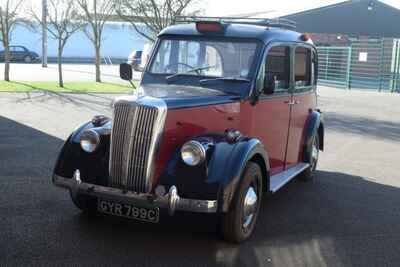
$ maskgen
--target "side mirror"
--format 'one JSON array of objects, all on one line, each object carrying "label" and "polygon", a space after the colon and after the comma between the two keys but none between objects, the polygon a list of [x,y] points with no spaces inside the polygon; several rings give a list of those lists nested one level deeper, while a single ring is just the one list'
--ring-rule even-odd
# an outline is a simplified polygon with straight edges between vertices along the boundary
[{"label": "side mirror", "polygon": [[265,77],[264,84],[264,90],[263,90],[265,94],[270,95],[274,93],[275,92],[276,78],[273,74],[269,73],[267,73]]},{"label": "side mirror", "polygon": [[120,65],[120,78],[127,81],[131,81],[133,77],[133,73],[131,64],[123,63],[121,64]]}]

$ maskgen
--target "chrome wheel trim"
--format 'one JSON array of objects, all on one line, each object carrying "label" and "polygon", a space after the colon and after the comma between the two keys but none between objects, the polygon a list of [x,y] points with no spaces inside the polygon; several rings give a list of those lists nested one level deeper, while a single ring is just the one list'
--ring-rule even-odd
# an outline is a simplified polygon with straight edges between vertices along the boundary
[{"label": "chrome wheel trim", "polygon": [[258,198],[256,190],[253,186],[250,186],[247,191],[244,199],[243,206],[242,228],[246,229],[250,227],[253,221],[257,211],[258,203]]}]

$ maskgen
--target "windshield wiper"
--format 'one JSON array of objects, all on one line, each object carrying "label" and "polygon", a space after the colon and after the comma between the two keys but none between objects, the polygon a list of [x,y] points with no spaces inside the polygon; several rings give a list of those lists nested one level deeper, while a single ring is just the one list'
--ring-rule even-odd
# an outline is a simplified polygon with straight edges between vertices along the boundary
[{"label": "windshield wiper", "polygon": [[237,77],[223,77],[219,78],[205,79],[200,80],[200,84],[205,84],[216,81],[232,82],[237,83],[249,83],[250,81],[249,79]]},{"label": "windshield wiper", "polygon": [[166,80],[169,81],[170,81],[177,77],[188,74],[195,72],[197,72],[197,73],[203,70],[207,70],[211,68],[216,67],[214,66],[208,65],[210,66],[205,66],[192,69],[185,72],[177,73],[166,77]]}]

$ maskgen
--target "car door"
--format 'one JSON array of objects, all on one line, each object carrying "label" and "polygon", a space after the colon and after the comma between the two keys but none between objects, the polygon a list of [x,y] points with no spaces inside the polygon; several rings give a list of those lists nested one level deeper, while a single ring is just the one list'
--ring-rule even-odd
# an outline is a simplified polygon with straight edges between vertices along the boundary
[{"label": "car door", "polygon": [[25,55],[25,53],[26,53],[24,48],[19,46],[17,46],[15,47],[14,56],[14,60],[21,61],[24,59]]},{"label": "car door", "polygon": [[14,61],[15,59],[15,46],[10,46],[9,51],[9,53],[10,61]]},{"label": "car door", "polygon": [[315,75],[316,54],[314,50],[311,46],[301,45],[296,45],[293,49],[293,56],[292,58],[294,63],[293,68],[294,69],[292,78],[294,82],[293,95],[291,103],[290,102],[291,115],[288,144],[286,162],[288,168],[302,161],[302,154],[304,142],[304,131],[310,112],[314,110],[316,103],[316,97],[315,93],[316,85],[316,73]]},{"label": "car door", "polygon": [[253,133],[257,138],[261,140],[266,147],[270,161],[271,173],[272,175],[280,172],[284,170],[290,117],[290,108],[289,104],[292,97],[290,91],[290,65],[291,60],[290,53],[290,46],[283,44],[277,44],[269,48],[267,52],[257,80],[256,88],[261,91],[264,86],[264,78],[268,75],[273,75],[275,78],[275,92],[272,94],[261,93],[258,103],[253,107],[256,109],[253,118]]}]

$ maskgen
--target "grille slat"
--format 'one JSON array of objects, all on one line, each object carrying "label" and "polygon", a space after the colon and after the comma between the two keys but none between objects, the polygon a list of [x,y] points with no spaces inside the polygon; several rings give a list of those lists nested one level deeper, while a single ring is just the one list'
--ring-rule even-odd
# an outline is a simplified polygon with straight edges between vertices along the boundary
[{"label": "grille slat", "polygon": [[113,187],[130,190],[140,193],[145,193],[148,189],[147,167],[150,159],[152,142],[154,140],[153,131],[159,113],[158,109],[154,107],[142,106],[130,103],[116,103],[114,107],[114,123],[111,137],[110,164],[110,173],[109,184]]}]

